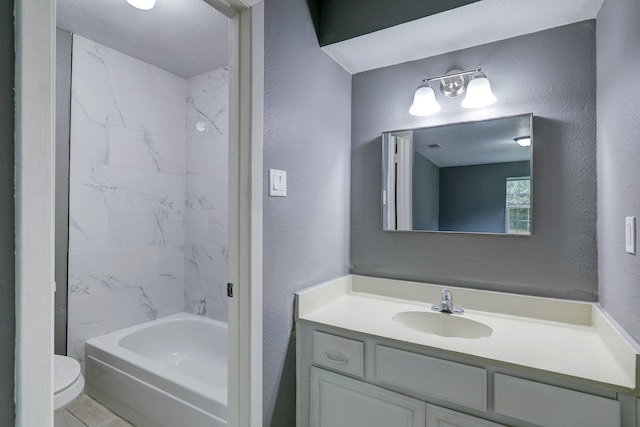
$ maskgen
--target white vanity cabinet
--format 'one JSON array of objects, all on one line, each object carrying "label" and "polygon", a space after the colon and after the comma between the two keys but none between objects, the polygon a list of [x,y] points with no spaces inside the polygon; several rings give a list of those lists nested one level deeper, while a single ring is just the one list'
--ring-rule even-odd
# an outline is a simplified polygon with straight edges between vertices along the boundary
[{"label": "white vanity cabinet", "polygon": [[601,390],[566,382],[559,386],[556,380],[546,384],[544,378],[533,380],[523,370],[521,379],[519,369],[492,365],[488,362],[450,356],[435,349],[421,349],[390,341],[302,321],[296,323],[297,379],[297,427],[534,427],[635,427],[636,399],[618,399],[619,394],[609,390]]}]

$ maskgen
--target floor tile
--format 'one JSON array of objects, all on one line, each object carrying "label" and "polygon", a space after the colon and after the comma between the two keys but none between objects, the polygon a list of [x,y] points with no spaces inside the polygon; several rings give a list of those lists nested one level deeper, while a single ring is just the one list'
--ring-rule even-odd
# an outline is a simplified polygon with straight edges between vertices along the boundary
[{"label": "floor tile", "polygon": [[134,427],[133,425],[123,420],[118,418],[106,423],[100,427]]},{"label": "floor tile", "polygon": [[109,421],[116,419],[116,415],[86,395],[82,394],[68,405],[67,410],[89,427],[99,427]]},{"label": "floor tile", "polygon": [[83,423],[74,416],[69,411],[65,410],[65,417],[66,427],[88,427]]}]

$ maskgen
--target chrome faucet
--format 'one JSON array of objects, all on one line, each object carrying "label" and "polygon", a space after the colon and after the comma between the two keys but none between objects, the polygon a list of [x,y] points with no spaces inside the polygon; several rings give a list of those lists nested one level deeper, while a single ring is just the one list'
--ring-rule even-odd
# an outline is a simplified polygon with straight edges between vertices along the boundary
[{"label": "chrome faucet", "polygon": [[452,295],[450,290],[446,289],[442,289],[441,293],[442,297],[442,300],[440,304],[436,304],[432,306],[432,310],[444,313],[457,314],[464,314],[464,309],[460,308],[454,306]]}]

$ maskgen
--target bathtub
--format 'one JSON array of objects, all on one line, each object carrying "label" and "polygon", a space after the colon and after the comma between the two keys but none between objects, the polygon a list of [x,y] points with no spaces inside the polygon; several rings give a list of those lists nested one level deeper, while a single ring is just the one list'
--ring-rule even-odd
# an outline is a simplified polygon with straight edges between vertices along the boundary
[{"label": "bathtub", "polygon": [[85,345],[85,362],[86,392],[114,412],[139,427],[221,427],[227,425],[227,324],[187,313],[180,313],[88,340]]}]

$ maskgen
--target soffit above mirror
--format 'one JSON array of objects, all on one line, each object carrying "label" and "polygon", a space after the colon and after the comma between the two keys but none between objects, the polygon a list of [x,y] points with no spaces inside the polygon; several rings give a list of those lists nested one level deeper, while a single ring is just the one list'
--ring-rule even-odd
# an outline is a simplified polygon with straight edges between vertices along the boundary
[{"label": "soffit above mirror", "polygon": [[202,0],[158,1],[153,9],[146,11],[135,9],[124,0],[57,0],[57,27],[82,36],[159,67],[184,78],[188,78],[226,66],[228,62],[228,18]]},{"label": "soffit above mirror", "polygon": [[[352,74],[442,54],[454,51],[536,32],[586,20],[595,19],[604,0],[483,0],[456,8],[322,47],[324,51],[346,70]],[[357,19],[367,19],[368,10],[364,9]]]}]

